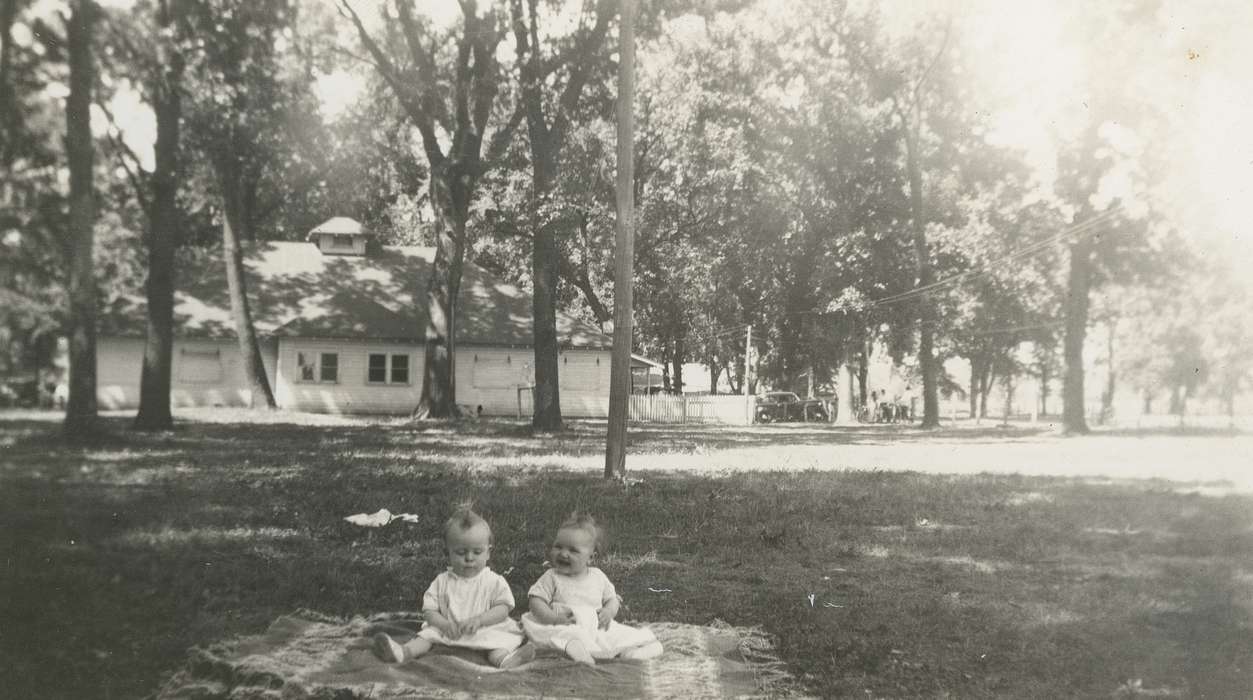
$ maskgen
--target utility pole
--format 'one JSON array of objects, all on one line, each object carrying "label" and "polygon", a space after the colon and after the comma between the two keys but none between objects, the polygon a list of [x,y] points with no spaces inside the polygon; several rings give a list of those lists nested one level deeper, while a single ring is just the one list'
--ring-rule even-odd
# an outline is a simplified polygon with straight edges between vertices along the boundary
[{"label": "utility pole", "polygon": [[635,0],[621,0],[617,114],[617,219],[614,294],[614,333],[612,353],[610,398],[605,469],[604,474],[607,479],[625,479],[626,471],[625,459],[626,431],[630,384],[630,365],[632,341],[634,193],[633,103],[634,87],[634,34]]}]

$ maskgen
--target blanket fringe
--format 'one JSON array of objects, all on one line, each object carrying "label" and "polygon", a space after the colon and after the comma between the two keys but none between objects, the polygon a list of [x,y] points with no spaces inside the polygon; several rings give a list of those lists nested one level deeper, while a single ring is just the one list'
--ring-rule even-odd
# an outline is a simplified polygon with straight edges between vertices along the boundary
[{"label": "blanket fringe", "polygon": [[763,697],[789,697],[799,695],[794,677],[787,670],[786,663],[777,655],[776,637],[758,626],[748,627],[736,627],[716,617],[709,626],[716,629],[726,630],[735,634],[739,640],[739,650],[754,675],[758,689],[762,692]]}]

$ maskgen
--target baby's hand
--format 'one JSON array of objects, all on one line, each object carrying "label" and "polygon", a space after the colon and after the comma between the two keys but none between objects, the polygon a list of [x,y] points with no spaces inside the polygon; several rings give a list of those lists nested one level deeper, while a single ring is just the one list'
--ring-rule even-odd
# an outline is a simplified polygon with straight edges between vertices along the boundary
[{"label": "baby's hand", "polygon": [[481,619],[477,616],[461,623],[460,628],[460,635],[465,636],[471,636],[481,627]]},{"label": "baby's hand", "polygon": [[556,617],[556,624],[563,625],[569,625],[576,624],[577,621],[572,609],[564,605],[559,604],[553,607],[553,611]]},{"label": "baby's hand", "polygon": [[460,625],[455,621],[449,620],[442,630],[447,638],[452,639],[456,639],[460,637],[462,633],[461,625]]},{"label": "baby's hand", "polygon": [[597,610],[597,615],[600,629],[607,629],[614,618],[613,612],[607,607],[602,607]]}]

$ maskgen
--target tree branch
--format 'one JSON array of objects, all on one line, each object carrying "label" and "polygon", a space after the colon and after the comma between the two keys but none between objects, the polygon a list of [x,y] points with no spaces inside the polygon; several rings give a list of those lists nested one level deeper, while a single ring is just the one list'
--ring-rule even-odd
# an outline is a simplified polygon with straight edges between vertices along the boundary
[{"label": "tree branch", "polygon": [[388,83],[421,134],[428,161],[432,169],[439,167],[446,159],[438,143],[434,128],[433,119],[426,109],[426,100],[415,94],[405,85],[399,71],[395,65],[366,30],[359,16],[347,0],[338,0],[342,16],[345,11],[353,23],[363,44],[374,60],[376,67],[383,78]]},{"label": "tree branch", "polygon": [[495,132],[490,140],[485,160],[490,162],[502,158],[511,141],[513,133],[526,115],[525,101],[519,100],[510,118],[506,124]]},{"label": "tree branch", "polygon": [[[148,196],[148,181],[152,174],[144,170],[139,158],[124,140],[120,137],[121,131],[111,110],[102,102],[95,103],[105,115],[111,128],[106,132],[107,138],[117,154],[119,162],[124,170],[135,192],[137,200],[147,216],[151,218],[153,213],[151,200]],[[135,166],[133,171],[125,156],[130,157]]]},{"label": "tree branch", "polygon": [[576,42],[580,48],[572,54],[570,61],[570,77],[560,98],[558,111],[552,129],[554,141],[559,145],[563,142],[584,87],[591,73],[593,55],[599,51],[607,34],[609,22],[615,11],[610,0],[598,0],[596,8],[595,23],[589,33]]},{"label": "tree branch", "polygon": [[[515,52],[519,66],[521,87],[520,104],[524,110],[534,150],[537,145],[548,142],[548,127],[543,115],[542,90],[542,78],[539,68],[537,34],[533,26],[529,27],[522,11],[522,0],[511,0],[511,17],[515,39]],[[530,0],[529,5],[532,26],[537,21],[534,0]]]}]

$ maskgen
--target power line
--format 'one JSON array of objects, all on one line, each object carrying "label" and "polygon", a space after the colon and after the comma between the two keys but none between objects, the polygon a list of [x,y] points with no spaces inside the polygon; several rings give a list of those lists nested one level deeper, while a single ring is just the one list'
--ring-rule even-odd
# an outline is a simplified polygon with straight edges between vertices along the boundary
[{"label": "power line", "polygon": [[1028,325],[1013,327],[998,328],[975,331],[965,334],[974,336],[989,335],[993,335],[1023,331],[1052,329],[1064,326],[1064,322],[1053,322],[1042,324]]},{"label": "power line", "polygon": [[1121,205],[1117,205],[1081,223],[1070,227],[1058,233],[1007,254],[984,265],[982,269],[969,270],[907,291],[872,301],[869,305],[876,306],[912,299],[939,289],[951,286],[962,281],[991,273],[993,266],[1031,255],[1069,237],[1089,235],[1096,230],[1098,225],[1110,219],[1121,209]]}]

